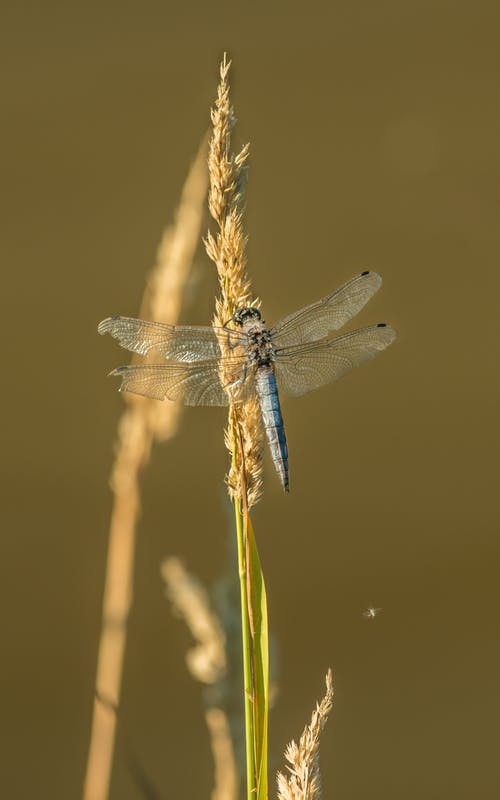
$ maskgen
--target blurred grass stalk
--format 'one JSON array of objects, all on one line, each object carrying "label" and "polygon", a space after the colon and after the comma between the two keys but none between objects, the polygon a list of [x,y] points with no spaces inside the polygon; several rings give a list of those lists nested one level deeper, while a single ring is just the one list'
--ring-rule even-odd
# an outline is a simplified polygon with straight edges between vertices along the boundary
[{"label": "blurred grass stalk", "polygon": [[196,643],[187,653],[186,660],[188,669],[192,676],[207,687],[205,694],[205,720],[209,733],[215,772],[214,788],[211,796],[213,800],[237,800],[239,795],[240,777],[227,709],[229,659],[227,650],[232,644],[227,641],[225,625],[212,608],[208,592],[197,578],[189,573],[178,558],[169,557],[161,564],[161,572],[166,588],[166,594],[178,616],[184,620]]},{"label": "blurred grass stalk", "polygon": [[[234,505],[240,587],[243,651],[247,800],[268,800],[267,754],[268,696],[268,636],[265,586],[248,509],[257,502],[261,493],[263,434],[259,404],[256,397],[240,403],[242,386],[235,385],[230,374],[221,373],[221,381],[225,387],[230,385],[229,421],[225,438],[231,457],[231,468],[227,479],[229,492]],[[236,154],[231,151],[231,135],[235,122],[234,112],[229,99],[228,75],[230,64],[225,55],[221,64],[217,98],[212,113],[213,130],[209,146],[209,209],[217,227],[215,234],[209,232],[205,242],[208,255],[216,265],[220,284],[220,297],[216,302],[214,324],[218,329],[230,321],[236,309],[255,304],[246,268],[246,238],[243,227],[246,174],[249,149],[247,144]],[[226,355],[231,355],[230,346],[226,345]]]},{"label": "blurred grass stalk", "polygon": [[[153,441],[165,441],[174,436],[178,426],[180,407],[179,403],[161,403],[131,394],[126,394],[127,405],[119,424],[115,460],[111,476],[111,486],[114,497],[111,518],[103,604],[101,633],[98,652],[96,686],[90,742],[82,800],[104,800],[108,797],[115,743],[116,725],[115,709],[119,706],[128,620],[133,594],[133,575],[136,527],[140,512],[139,476],[142,469],[148,462]],[[207,143],[203,140],[184,185],[174,224],[166,229],[159,246],[156,265],[148,282],[141,308],[142,318],[171,323],[178,321],[183,302],[184,292],[200,237],[204,214],[208,182],[206,159]]]}]

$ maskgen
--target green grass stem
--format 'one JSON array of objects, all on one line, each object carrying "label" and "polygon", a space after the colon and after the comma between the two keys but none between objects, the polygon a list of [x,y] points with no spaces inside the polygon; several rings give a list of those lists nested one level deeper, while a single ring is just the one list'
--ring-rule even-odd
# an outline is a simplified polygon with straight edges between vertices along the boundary
[{"label": "green grass stem", "polygon": [[254,713],[253,706],[252,655],[252,639],[250,631],[247,584],[248,578],[246,547],[244,539],[244,533],[243,516],[240,501],[235,498],[234,502],[236,529],[238,549],[238,566],[240,585],[241,608],[244,685],[245,733],[247,794],[248,800],[254,800],[256,791],[255,748]]}]

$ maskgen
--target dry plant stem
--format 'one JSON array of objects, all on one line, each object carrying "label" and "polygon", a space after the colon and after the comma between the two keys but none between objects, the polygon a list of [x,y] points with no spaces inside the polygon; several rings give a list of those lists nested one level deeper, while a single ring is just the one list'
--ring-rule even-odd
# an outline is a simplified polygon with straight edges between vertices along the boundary
[{"label": "dry plant stem", "polygon": [[[151,443],[144,420],[140,418],[136,410],[128,408],[120,422],[119,445],[112,480],[114,496],[107,561],[101,633],[98,656],[97,673],[90,746],[83,795],[84,800],[105,800],[108,795],[116,730],[116,715],[110,706],[115,707],[119,704],[128,615],[132,599],[132,579],[135,545],[135,527],[139,512],[138,473],[148,457]],[[100,701],[100,697],[105,698],[106,704]]]},{"label": "dry plant stem", "polygon": [[317,704],[316,708],[312,715],[310,723],[304,729],[298,745],[293,740],[286,748],[285,755],[290,776],[279,773],[277,777],[278,785],[278,800],[321,800],[321,785],[319,767],[319,749],[321,733],[327,720],[333,704],[333,679],[331,669],[326,676],[326,691],[321,703]]},{"label": "dry plant stem", "polygon": [[[108,797],[116,732],[116,714],[111,710],[119,705],[129,609],[131,605],[136,526],[140,511],[139,474],[148,461],[152,442],[155,437],[164,440],[174,435],[177,429],[179,410],[175,404],[156,404],[143,398],[130,398],[119,425],[117,450],[111,480],[114,497],[111,519],[97,669],[96,686],[89,751],[82,800],[104,800]],[[166,230],[159,248],[156,266],[150,280],[150,285],[144,303],[157,321],[175,322],[179,315],[184,290],[200,235],[207,185],[206,142],[200,147],[183,190],[175,224]]]}]

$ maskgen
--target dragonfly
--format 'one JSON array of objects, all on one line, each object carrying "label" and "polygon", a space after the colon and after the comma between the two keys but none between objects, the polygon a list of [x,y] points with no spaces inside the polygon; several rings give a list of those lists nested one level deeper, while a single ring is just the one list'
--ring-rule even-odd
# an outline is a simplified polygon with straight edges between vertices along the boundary
[{"label": "dragonfly", "polygon": [[121,377],[121,390],[160,400],[180,400],[188,406],[225,406],[231,403],[246,403],[251,397],[257,398],[273,462],[284,490],[289,491],[288,449],[280,402],[281,395],[300,396],[333,382],[389,346],[395,340],[396,330],[383,322],[329,338],[329,334],[341,328],[360,311],[380,287],[383,280],[375,271],[364,271],[327,296],[283,318],[272,328],[267,327],[258,308],[254,306],[240,307],[223,326],[178,326],[120,316],[106,318],[97,326],[100,334],[108,333],[129,351],[143,356],[155,351],[166,363],[120,366],[109,374]]}]

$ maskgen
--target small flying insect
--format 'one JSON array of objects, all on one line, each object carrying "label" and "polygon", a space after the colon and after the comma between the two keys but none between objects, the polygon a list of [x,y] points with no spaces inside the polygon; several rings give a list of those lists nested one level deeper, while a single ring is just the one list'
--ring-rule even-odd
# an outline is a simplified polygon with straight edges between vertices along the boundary
[{"label": "small flying insect", "polygon": [[368,607],[364,612],[363,610],[362,616],[367,619],[373,619],[377,616],[382,612],[382,608],[370,607]]}]

